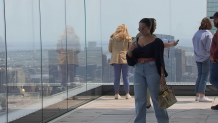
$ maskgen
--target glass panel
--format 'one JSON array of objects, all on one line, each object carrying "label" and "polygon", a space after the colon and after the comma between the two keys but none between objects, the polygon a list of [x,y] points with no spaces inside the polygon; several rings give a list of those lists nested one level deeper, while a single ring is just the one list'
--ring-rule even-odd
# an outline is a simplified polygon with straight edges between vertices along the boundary
[{"label": "glass panel", "polygon": [[[100,8],[101,2],[100,0],[95,0],[89,1],[91,0],[86,0],[86,27],[87,51],[87,90],[89,90],[93,88],[95,88],[101,85],[102,81],[103,74],[103,68],[105,65],[103,67],[102,56],[103,56],[101,34],[101,12]],[[97,93],[95,93],[87,92],[88,98],[94,98]]]},{"label": "glass panel", "polygon": [[1,1],[0,4],[0,19],[1,17],[0,22],[0,27],[3,27],[0,30],[0,123],[5,123],[7,119],[7,114],[6,116],[7,108],[7,102],[6,91],[7,93],[6,86],[6,63],[5,46],[5,25],[4,20],[5,22],[4,17],[4,2]]},{"label": "glass panel", "polygon": [[43,98],[43,118],[46,119],[59,114],[63,113],[67,111],[67,85],[67,72],[68,74],[67,67],[67,61],[66,42],[66,38],[61,38],[67,35],[64,33],[66,28],[65,9],[65,1],[55,0],[49,0],[43,1],[45,0],[41,1],[41,20],[42,46],[42,66]]},{"label": "glass panel", "polygon": [[[7,39],[7,56],[6,58],[5,46],[4,17],[3,2],[0,3],[1,8],[0,11],[0,28],[0,45],[0,123],[6,122],[7,114],[7,110],[6,106],[8,98],[8,108],[9,112],[8,117],[10,121],[21,118],[13,122],[40,122],[42,119],[47,120],[64,113],[102,94],[97,91],[88,91],[105,83],[113,85],[114,77],[113,67],[110,65],[111,53],[109,53],[108,48],[110,37],[115,31],[120,24],[124,24],[128,27],[128,31],[134,41],[138,31],[138,22],[143,18],[155,18],[157,23],[157,28],[154,33],[158,38],[165,39],[170,42],[176,39],[180,40],[178,46],[169,48],[169,57],[164,57],[167,71],[169,75],[166,79],[169,84],[190,85],[194,85],[197,78],[197,69],[192,44],[192,38],[198,28],[203,17],[208,17],[213,15],[218,9],[218,4],[217,0],[207,0],[207,7],[205,0],[167,0],[163,1],[157,0],[148,1],[140,0],[136,2],[131,0],[112,0],[108,1],[104,0],[42,0],[40,6],[38,0],[32,1],[21,0],[17,1],[11,0],[6,0]],[[133,77],[134,67],[129,67],[130,77],[130,85],[133,81]],[[8,84],[8,97],[6,95],[6,84]],[[214,28],[210,31],[213,33],[218,29]],[[41,8],[41,16],[39,13],[39,8]],[[198,6],[192,7],[198,2]],[[123,80],[121,76],[121,85]],[[28,115],[27,118],[22,116]],[[84,12],[84,4],[86,7]],[[8,78],[6,81],[6,74]]]},{"label": "glass panel", "polygon": [[60,38],[62,39],[66,39],[67,41],[67,56],[68,62],[67,60],[68,72],[68,106],[69,108],[73,108],[78,105],[85,101],[86,101],[86,96],[82,95],[76,95],[78,94],[86,91],[86,60],[85,39],[85,24],[84,5],[84,1],[82,0],[66,0],[66,27]]},{"label": "glass panel", "polygon": [[[19,118],[41,109],[42,104],[41,103],[41,92],[39,88],[41,87],[40,81],[41,75],[40,77],[41,61],[40,63],[41,58],[40,53],[41,53],[40,48],[39,25],[39,6],[38,1],[34,1],[18,0],[20,1],[7,0],[6,2],[7,38],[7,67],[8,73],[7,71],[8,95],[8,108],[9,112],[8,117],[8,121],[12,121]],[[29,119],[25,119],[25,122],[31,122],[36,119],[40,120],[41,116],[37,115]]]}]

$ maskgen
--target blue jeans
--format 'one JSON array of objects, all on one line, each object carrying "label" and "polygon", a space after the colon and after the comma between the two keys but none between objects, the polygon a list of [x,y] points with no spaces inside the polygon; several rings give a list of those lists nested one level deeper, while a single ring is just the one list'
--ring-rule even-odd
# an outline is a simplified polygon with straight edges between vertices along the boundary
[{"label": "blue jeans", "polygon": [[210,83],[218,89],[218,62],[214,63],[210,62]]},{"label": "blue jeans", "polygon": [[209,59],[206,60],[202,62],[196,62],[197,64],[198,72],[198,76],[195,87],[195,93],[205,94],[206,85],[206,81],[208,77],[209,72],[209,68],[210,62],[209,64]]},{"label": "blue jeans", "polygon": [[121,70],[122,70],[122,74],[123,80],[124,85],[125,93],[129,93],[129,68],[128,64],[113,64],[114,70],[114,78],[115,76],[114,81],[114,86],[115,94],[119,93],[120,83]]},{"label": "blue jeans", "polygon": [[146,106],[147,98],[146,100],[147,92],[147,88],[148,88],[150,93],[154,108],[156,117],[158,123],[169,123],[169,118],[166,109],[159,109],[158,106],[158,95],[160,92],[160,75],[158,74],[156,65],[154,61],[150,61],[152,62],[142,63],[137,63],[135,67],[134,78],[134,85],[135,99],[136,117],[134,123],[146,123]]}]

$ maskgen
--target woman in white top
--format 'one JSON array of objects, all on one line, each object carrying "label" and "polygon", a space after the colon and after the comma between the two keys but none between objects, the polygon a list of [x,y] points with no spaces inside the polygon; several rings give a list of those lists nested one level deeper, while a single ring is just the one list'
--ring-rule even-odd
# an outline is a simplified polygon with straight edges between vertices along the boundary
[{"label": "woman in white top", "polygon": [[209,19],[205,17],[201,22],[201,24],[198,31],[195,33],[192,40],[194,49],[195,58],[198,70],[198,77],[196,81],[195,89],[196,97],[195,101],[204,102],[212,101],[212,100],[206,97],[205,97],[206,81],[208,77],[209,71],[209,67],[210,51],[210,47],[213,36],[211,32],[208,30],[212,29],[212,25]]}]

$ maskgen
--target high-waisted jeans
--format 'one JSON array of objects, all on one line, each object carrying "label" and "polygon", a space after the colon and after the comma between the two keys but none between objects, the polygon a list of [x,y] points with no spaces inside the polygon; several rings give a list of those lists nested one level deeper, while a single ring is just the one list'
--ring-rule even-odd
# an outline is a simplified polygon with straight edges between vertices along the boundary
[{"label": "high-waisted jeans", "polygon": [[169,119],[167,111],[164,109],[159,109],[158,106],[158,95],[160,92],[160,76],[157,71],[157,68],[154,60],[150,62],[144,63],[137,63],[135,67],[134,76],[134,86],[135,98],[136,118],[134,122],[135,123],[146,123],[146,104],[147,98],[146,100],[147,92],[147,88],[148,88],[150,93],[154,108],[156,117],[158,123],[169,123]]}]

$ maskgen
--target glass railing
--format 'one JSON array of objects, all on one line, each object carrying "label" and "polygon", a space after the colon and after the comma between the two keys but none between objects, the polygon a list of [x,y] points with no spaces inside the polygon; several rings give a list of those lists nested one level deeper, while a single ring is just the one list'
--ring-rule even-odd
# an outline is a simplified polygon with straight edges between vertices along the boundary
[{"label": "glass railing", "polygon": [[[167,79],[168,84],[175,85],[194,85],[197,77],[197,67],[195,61],[192,44],[192,37],[197,30],[203,17],[210,16],[216,11],[218,7],[214,7],[218,2],[209,0],[207,4],[204,0],[196,0],[192,1],[188,0],[167,0],[163,1],[157,0],[148,1],[140,0],[76,0],[2,0],[0,3],[0,82],[0,123],[11,122],[28,115],[34,118],[24,119],[30,122],[41,122],[39,121],[50,119],[73,109],[77,106],[100,96],[99,92],[95,91],[88,91],[103,85],[113,85],[114,75],[113,68],[110,64],[111,54],[108,50],[110,36],[120,24],[125,24],[128,28],[128,32],[134,39],[138,32],[138,22],[143,18],[155,18],[157,22],[157,28],[154,34],[159,38],[168,40],[170,42],[177,39],[181,40],[178,45],[169,49],[164,57],[167,71],[169,75]],[[133,84],[133,77],[134,67],[130,67],[130,83]],[[195,6],[197,1],[198,6]],[[214,32],[215,28],[211,31]]]},{"label": "glass railing", "polygon": [[[7,92],[7,88],[4,86],[7,82],[6,81],[6,77],[7,67],[6,60],[7,62],[6,58],[5,39],[6,39],[5,34],[5,23],[4,6],[4,2],[1,1],[0,4],[1,8],[0,6],[0,18],[1,16],[0,23],[0,28],[1,26],[0,33],[0,115],[1,121],[2,119],[4,123],[6,121],[6,117],[5,115],[7,112],[7,98],[8,96],[6,92]],[[3,118],[2,116],[3,114]]]}]

